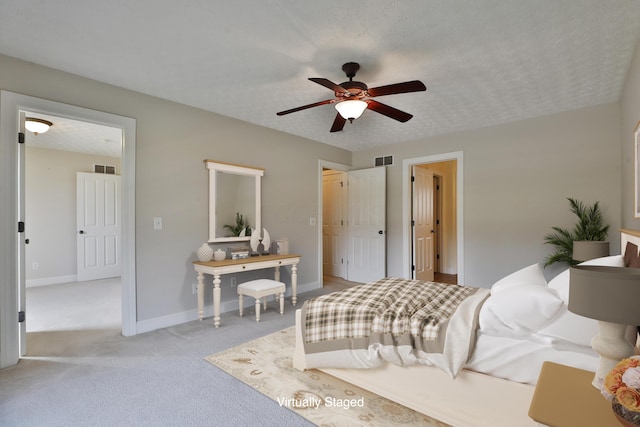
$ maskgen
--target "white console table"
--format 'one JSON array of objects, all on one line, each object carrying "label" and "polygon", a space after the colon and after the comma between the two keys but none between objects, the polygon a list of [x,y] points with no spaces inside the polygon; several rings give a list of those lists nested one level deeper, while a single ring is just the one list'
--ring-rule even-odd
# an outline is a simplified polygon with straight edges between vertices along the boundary
[{"label": "white console table", "polygon": [[274,280],[280,281],[280,267],[290,265],[291,271],[292,304],[295,305],[297,298],[297,265],[300,260],[300,255],[261,255],[242,259],[226,259],[222,261],[211,261],[207,262],[193,261],[194,267],[197,273],[198,289],[198,317],[202,321],[204,312],[204,274],[208,274],[213,275],[213,287],[214,324],[216,328],[220,326],[220,297],[221,293],[220,288],[220,277],[224,274],[235,273],[270,268],[275,268]]}]

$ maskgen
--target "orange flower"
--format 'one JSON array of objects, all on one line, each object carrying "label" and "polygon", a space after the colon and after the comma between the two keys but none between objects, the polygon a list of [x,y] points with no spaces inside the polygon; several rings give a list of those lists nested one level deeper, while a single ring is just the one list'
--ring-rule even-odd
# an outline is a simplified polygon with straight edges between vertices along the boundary
[{"label": "orange flower", "polygon": [[626,408],[632,411],[640,411],[640,393],[635,389],[623,386],[618,389],[616,393],[616,397],[621,404]]},{"label": "orange flower", "polygon": [[618,389],[625,384],[622,381],[622,373],[614,369],[605,377],[603,385],[605,391],[612,395],[615,395]]}]

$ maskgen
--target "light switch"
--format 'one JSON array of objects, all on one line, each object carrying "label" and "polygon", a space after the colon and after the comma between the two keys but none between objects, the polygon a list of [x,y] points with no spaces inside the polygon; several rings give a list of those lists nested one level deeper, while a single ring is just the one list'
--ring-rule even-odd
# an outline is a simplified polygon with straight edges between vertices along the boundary
[{"label": "light switch", "polygon": [[153,222],[155,231],[156,230],[161,230],[162,228],[162,217],[154,217]]},{"label": "light switch", "polygon": [[309,222],[310,226],[315,226],[316,224],[316,218],[314,217],[310,217]]}]

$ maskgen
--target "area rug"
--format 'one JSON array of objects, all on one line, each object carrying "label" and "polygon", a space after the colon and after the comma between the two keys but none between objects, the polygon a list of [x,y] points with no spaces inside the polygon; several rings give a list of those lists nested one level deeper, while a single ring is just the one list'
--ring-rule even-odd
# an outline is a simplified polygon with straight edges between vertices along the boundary
[{"label": "area rug", "polygon": [[281,406],[296,412],[314,424],[321,426],[387,426],[392,425],[448,427],[448,425],[329,375],[314,369],[301,372],[292,367],[292,356],[295,345],[295,328],[291,327],[219,353],[207,356],[205,360],[276,401]]}]

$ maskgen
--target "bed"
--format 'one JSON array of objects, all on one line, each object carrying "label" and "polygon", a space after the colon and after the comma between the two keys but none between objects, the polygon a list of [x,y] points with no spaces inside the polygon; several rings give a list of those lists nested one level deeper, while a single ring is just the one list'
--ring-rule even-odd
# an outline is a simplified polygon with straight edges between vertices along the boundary
[{"label": "bed", "polygon": [[[486,427],[501,426],[535,426],[535,422],[528,417],[528,410],[542,362],[550,361],[592,371],[597,367],[597,356],[590,347],[590,340],[598,331],[597,321],[572,314],[567,310],[569,275],[568,269],[547,282],[539,265],[532,264],[496,282],[490,289],[480,289],[445,316],[446,328],[459,332],[457,315],[472,326],[469,330],[462,329],[462,335],[470,335],[467,354],[464,341],[456,341],[453,359],[465,359],[450,361],[447,354],[443,363],[439,358],[447,351],[440,348],[434,357],[416,350],[417,356],[400,351],[387,351],[383,339],[372,350],[352,338],[345,343],[343,335],[328,336],[326,331],[313,329],[316,325],[306,318],[307,311],[313,312],[314,308],[305,306],[296,312],[296,347],[293,359],[294,368],[301,370],[315,368],[454,426]],[[593,265],[624,266],[624,256],[618,255],[587,261]],[[621,244],[623,254],[628,241],[640,246],[640,233],[621,229]],[[333,340],[331,347],[322,346],[320,341]],[[404,321],[396,319],[388,322],[393,326]],[[394,285],[399,279],[384,279]],[[353,311],[347,316],[353,318]]]}]

